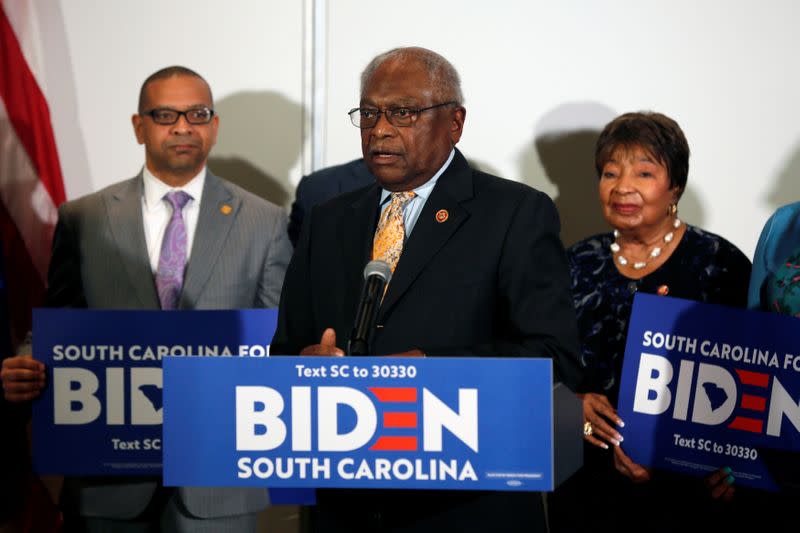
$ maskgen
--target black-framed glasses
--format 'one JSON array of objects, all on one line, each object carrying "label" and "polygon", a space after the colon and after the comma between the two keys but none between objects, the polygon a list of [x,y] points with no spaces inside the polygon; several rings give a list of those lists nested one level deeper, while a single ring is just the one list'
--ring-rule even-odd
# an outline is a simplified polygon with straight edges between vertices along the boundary
[{"label": "black-framed glasses", "polygon": [[214,115],[214,110],[206,107],[200,107],[184,111],[180,111],[169,108],[157,108],[141,113],[142,116],[150,116],[155,123],[161,125],[174,125],[183,114],[189,124],[198,125],[208,124],[212,119]]},{"label": "black-framed glasses", "polygon": [[383,113],[390,124],[397,127],[408,127],[413,125],[416,121],[420,113],[429,110],[450,105],[457,104],[454,100],[422,108],[402,107],[396,107],[385,109],[381,109],[370,107],[361,107],[351,109],[348,113],[353,125],[361,129],[367,129],[375,126],[379,120],[381,113]]}]

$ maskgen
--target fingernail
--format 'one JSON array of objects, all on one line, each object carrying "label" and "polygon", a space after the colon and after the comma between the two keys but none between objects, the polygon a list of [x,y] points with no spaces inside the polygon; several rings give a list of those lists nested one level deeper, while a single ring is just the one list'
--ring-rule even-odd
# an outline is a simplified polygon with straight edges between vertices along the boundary
[{"label": "fingernail", "polygon": [[734,478],[734,477],[730,475],[726,477],[725,481],[728,485],[732,485],[733,484],[735,479]]},{"label": "fingernail", "polygon": [[619,441],[615,440],[612,439],[612,443],[616,446],[619,446]]},{"label": "fingernail", "polygon": [[621,435],[617,435],[617,441],[620,443],[624,441],[624,439]]},{"label": "fingernail", "polygon": [[609,448],[607,444],[603,443],[602,446],[602,448],[608,450]]},{"label": "fingernail", "polygon": [[726,466],[721,470],[723,470],[725,474],[730,474],[732,472],[731,468]]},{"label": "fingernail", "polygon": [[619,427],[623,427],[625,426],[624,422],[620,419],[618,421],[617,419],[617,424]]}]

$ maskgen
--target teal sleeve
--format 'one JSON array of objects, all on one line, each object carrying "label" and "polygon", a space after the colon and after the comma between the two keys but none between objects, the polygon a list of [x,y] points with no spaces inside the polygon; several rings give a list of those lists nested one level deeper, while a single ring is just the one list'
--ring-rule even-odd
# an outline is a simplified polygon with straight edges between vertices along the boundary
[{"label": "teal sleeve", "polygon": [[773,214],[767,222],[764,227],[759,238],[753,260],[753,266],[750,279],[748,294],[748,309],[762,309],[762,304],[761,300],[762,288],[769,271],[767,261],[767,251],[776,214]]}]

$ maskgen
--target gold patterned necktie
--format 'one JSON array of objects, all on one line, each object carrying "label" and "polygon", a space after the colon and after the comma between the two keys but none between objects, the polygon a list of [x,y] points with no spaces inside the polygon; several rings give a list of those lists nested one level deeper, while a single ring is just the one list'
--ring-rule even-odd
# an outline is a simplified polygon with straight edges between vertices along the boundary
[{"label": "gold patterned necktie", "polygon": [[412,191],[396,192],[391,194],[391,201],[389,205],[382,213],[374,236],[372,258],[374,260],[384,260],[390,267],[393,273],[403,250],[405,236],[405,229],[403,213],[404,206],[417,195]]}]

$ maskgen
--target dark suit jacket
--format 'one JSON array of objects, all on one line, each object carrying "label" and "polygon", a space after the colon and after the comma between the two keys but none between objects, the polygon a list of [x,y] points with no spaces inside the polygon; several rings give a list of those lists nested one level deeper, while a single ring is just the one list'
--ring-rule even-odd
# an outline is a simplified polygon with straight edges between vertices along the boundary
[{"label": "dark suit jacket", "polygon": [[[559,235],[559,220],[553,203],[546,195],[527,186],[473,170],[458,150],[448,169],[441,175],[406,243],[381,308],[372,351],[376,354],[389,354],[419,348],[429,355],[553,357],[559,377],[569,385],[576,384],[578,341],[567,263]],[[378,213],[380,187],[376,184],[340,196],[313,209],[304,229],[287,273],[281,299],[278,328],[270,351],[275,354],[296,354],[305,346],[317,343],[325,327],[335,328],[339,346],[345,346],[352,327],[362,283],[362,269],[369,260]],[[377,516],[381,526],[396,527],[411,523],[416,531],[450,530],[521,529],[538,521],[530,512],[541,508],[532,494],[466,493],[419,491],[333,491],[320,493],[319,500],[325,523],[341,530],[366,528]],[[446,209],[448,219],[438,223],[436,213]]]},{"label": "dark suit jacket", "polygon": [[[140,175],[61,206],[53,244],[47,300],[50,307],[85,307],[97,309],[156,309],[160,306],[146,246],[141,205],[143,182]],[[281,209],[208,172],[206,176],[191,256],[187,265],[179,307],[183,309],[224,309],[273,307],[277,304],[287,263],[291,255],[291,246],[286,236],[285,215]],[[156,489],[156,480],[143,478],[66,478],[61,502],[66,511],[83,515],[126,519],[139,515],[148,505]],[[266,491],[262,489],[178,488],[181,504],[194,516],[205,518],[253,512],[264,508],[268,502]]]},{"label": "dark suit jacket", "polygon": [[343,193],[352,191],[376,182],[374,176],[370,173],[362,159],[358,159],[347,163],[319,170],[302,178],[297,187],[295,200],[291,210],[288,227],[289,237],[295,247],[298,241],[304,220],[313,207]]}]

